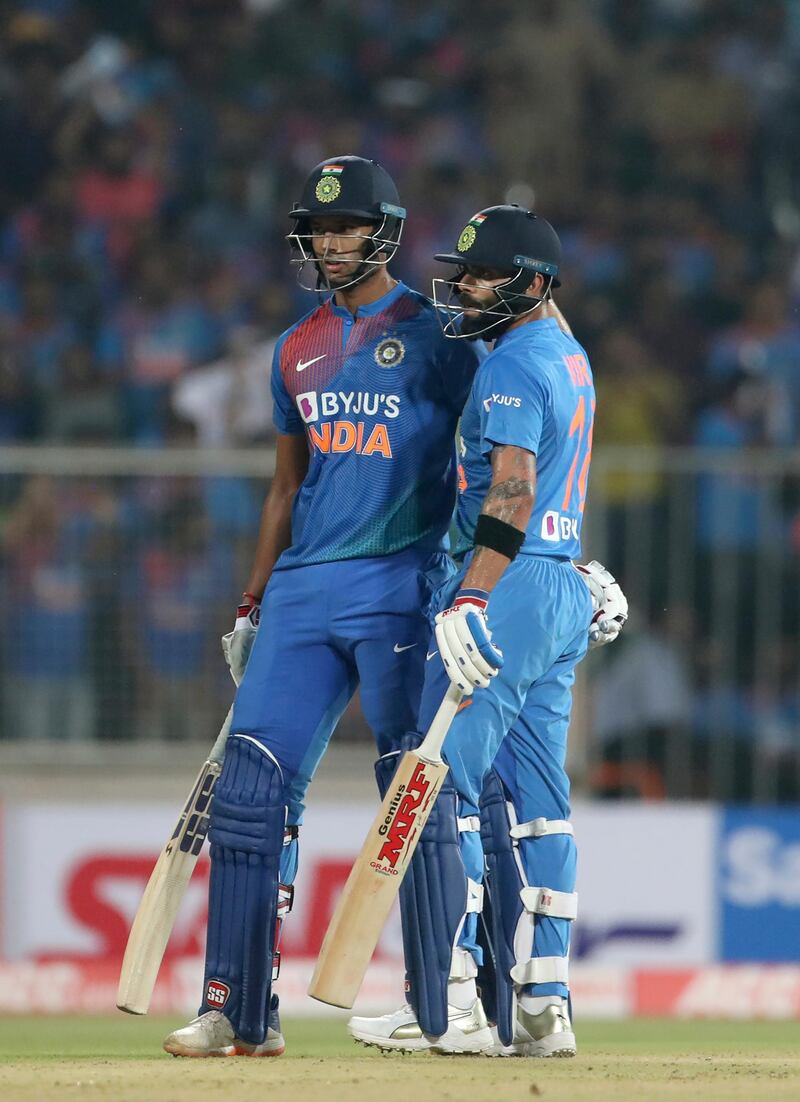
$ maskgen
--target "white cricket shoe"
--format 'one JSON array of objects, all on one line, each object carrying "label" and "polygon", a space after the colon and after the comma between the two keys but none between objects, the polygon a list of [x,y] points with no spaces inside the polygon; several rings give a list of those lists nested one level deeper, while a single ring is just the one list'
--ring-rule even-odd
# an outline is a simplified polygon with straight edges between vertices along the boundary
[{"label": "white cricket shoe", "polygon": [[444,1035],[436,1039],[431,1039],[423,1033],[411,1006],[407,1004],[395,1012],[378,1017],[352,1017],[347,1025],[352,1037],[358,1042],[387,1051],[401,1051],[405,1052],[430,1051],[442,1054],[476,1054],[493,1047],[494,1040],[481,1002],[478,998],[470,1009],[462,1010],[450,1005],[448,1009],[448,1029]]},{"label": "white cricket shoe", "polygon": [[237,1037],[230,1022],[221,1011],[209,1011],[196,1018],[186,1026],[171,1033],[163,1042],[163,1049],[172,1055],[196,1058],[238,1056],[263,1057],[283,1055],[286,1042],[281,1034],[277,1012],[277,997],[273,995],[273,1006],[270,1012],[267,1036],[261,1044],[251,1044]]},{"label": "white cricket shoe", "polygon": [[555,1057],[572,1057],[576,1055],[576,1042],[565,999],[563,1005],[553,1004],[544,1008],[539,1014],[532,1014],[518,1005],[512,1045],[503,1045],[498,1036],[496,1027],[492,1028],[494,1043],[492,1050],[485,1053],[490,1056],[520,1056],[546,1058]]}]

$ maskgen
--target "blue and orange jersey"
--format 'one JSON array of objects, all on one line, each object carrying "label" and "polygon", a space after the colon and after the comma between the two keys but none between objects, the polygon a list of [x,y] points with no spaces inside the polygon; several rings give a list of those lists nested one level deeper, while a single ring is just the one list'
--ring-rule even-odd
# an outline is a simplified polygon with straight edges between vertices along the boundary
[{"label": "blue and orange jersey", "polygon": [[277,569],[358,557],[387,555],[415,545],[433,551],[448,548],[447,532],[455,503],[456,483],[455,429],[478,364],[478,350],[470,343],[445,339],[432,302],[400,283],[378,301],[358,308],[355,317],[330,298],[285,332],[276,345],[272,373],[275,425],[280,433],[305,434],[310,450],[310,470],[294,501],[291,545],[278,560]]},{"label": "blue and orange jersey", "polygon": [[536,455],[536,501],[521,553],[560,558],[580,557],[580,536],[588,483],[596,396],[588,356],[576,340],[562,331],[555,319],[545,318],[526,323],[504,334],[478,369],[461,421],[459,495],[456,519],[459,546],[455,550],[463,552],[471,546],[475,525],[491,482],[491,451],[497,444],[522,447]]}]

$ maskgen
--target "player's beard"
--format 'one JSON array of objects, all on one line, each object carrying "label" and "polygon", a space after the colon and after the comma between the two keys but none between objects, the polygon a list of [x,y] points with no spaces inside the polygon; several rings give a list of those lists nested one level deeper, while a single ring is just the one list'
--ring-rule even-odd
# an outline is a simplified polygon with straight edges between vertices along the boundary
[{"label": "player's beard", "polygon": [[493,319],[483,311],[496,309],[500,301],[496,294],[491,302],[479,302],[466,295],[459,296],[463,310],[474,308],[480,312],[473,315],[463,314],[460,328],[461,334],[471,340],[483,339],[492,340],[497,331],[505,326],[513,319],[500,317]]}]

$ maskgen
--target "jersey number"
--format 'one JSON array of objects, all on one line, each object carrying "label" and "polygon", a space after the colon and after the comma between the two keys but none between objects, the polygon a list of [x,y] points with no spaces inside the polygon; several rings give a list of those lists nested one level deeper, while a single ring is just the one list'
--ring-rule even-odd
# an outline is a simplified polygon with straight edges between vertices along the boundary
[{"label": "jersey number", "polygon": [[591,458],[595,407],[596,403],[593,397],[590,403],[590,421],[587,433],[587,413],[585,396],[580,395],[569,429],[569,439],[577,437],[574,457],[569,470],[561,512],[573,512],[572,505],[573,493],[577,476],[578,512],[584,513],[589,467]]}]

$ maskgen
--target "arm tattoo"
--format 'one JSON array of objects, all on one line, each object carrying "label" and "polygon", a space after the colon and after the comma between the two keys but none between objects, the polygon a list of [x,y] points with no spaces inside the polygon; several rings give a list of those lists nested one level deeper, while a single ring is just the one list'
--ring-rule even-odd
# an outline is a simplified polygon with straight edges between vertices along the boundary
[{"label": "arm tattoo", "polygon": [[[484,502],[484,506],[497,501],[507,501],[518,497],[531,495],[534,489],[532,480],[517,477],[513,477],[493,485],[488,492]],[[483,511],[490,512],[493,511],[484,509]]]},{"label": "arm tattoo", "polygon": [[[512,453],[513,467],[516,469],[501,481],[492,484],[484,501],[481,511],[508,523],[514,523],[518,510],[529,508],[535,491],[535,476],[531,469],[532,455],[516,448]],[[498,446],[492,452],[492,465],[496,472],[500,459],[509,449]]]},{"label": "arm tattoo", "polygon": [[[492,451],[493,482],[482,505],[481,512],[516,527],[523,532],[526,528],[533,510],[536,485],[536,462],[534,453],[518,447],[497,444]],[[465,579],[466,585],[491,591],[508,564],[508,559],[489,548],[477,545]]]}]

